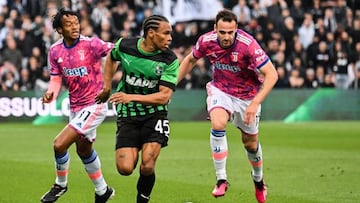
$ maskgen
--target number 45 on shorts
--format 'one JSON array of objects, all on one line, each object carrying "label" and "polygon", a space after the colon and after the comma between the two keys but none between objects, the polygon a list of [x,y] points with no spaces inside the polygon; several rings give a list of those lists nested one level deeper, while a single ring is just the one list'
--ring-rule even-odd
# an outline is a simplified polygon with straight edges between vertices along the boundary
[{"label": "number 45 on shorts", "polygon": [[169,136],[170,131],[169,120],[158,120],[155,126],[155,131],[161,132],[160,133],[165,135],[166,137],[170,137]]}]

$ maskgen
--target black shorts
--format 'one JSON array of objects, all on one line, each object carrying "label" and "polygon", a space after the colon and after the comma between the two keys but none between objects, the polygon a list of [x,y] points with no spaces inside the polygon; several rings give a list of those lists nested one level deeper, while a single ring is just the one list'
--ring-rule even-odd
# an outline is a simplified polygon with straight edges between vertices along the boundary
[{"label": "black shorts", "polygon": [[135,117],[118,118],[117,122],[116,143],[116,149],[126,147],[136,147],[140,149],[144,143],[153,142],[158,142],[163,147],[167,146],[169,135],[170,130],[169,121],[167,118],[167,112],[157,112],[151,115]]}]

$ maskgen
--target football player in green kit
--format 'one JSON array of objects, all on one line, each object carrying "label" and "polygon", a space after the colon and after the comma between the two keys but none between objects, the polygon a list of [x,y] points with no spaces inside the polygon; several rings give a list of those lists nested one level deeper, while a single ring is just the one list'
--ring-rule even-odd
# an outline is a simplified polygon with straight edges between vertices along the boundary
[{"label": "football player in green kit", "polygon": [[[122,175],[127,176],[133,172],[137,164],[139,157],[141,157],[140,166],[140,175],[137,184],[137,203],[144,203],[149,202],[151,192],[155,182],[155,165],[162,147],[167,146],[170,130],[169,121],[167,117],[168,103],[176,86],[179,66],[179,62],[176,56],[169,48],[172,38],[171,36],[172,30],[170,23],[165,17],[157,15],[153,15],[144,20],[143,27],[143,38],[122,38],[117,41],[112,51],[108,55],[105,62],[104,75],[104,85],[103,89],[96,98],[97,103],[109,100],[109,102],[116,105],[117,115],[116,150],[116,164],[118,172]],[[117,68],[117,61],[120,62],[122,69],[122,78],[118,84],[115,92],[110,97],[111,87],[111,80]]]}]

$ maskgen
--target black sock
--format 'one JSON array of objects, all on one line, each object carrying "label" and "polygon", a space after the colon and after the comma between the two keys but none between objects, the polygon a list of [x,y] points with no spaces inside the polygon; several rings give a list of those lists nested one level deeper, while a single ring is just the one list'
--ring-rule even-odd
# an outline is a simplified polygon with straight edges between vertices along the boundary
[{"label": "black sock", "polygon": [[153,173],[152,175],[146,176],[140,174],[140,176],[137,183],[137,189],[138,193],[137,196],[137,203],[146,203],[149,201],[151,192],[155,183],[155,174]]}]

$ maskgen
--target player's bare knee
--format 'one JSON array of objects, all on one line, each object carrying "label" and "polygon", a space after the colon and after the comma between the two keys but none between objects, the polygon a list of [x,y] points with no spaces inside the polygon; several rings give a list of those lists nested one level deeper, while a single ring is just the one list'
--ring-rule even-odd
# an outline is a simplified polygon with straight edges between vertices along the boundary
[{"label": "player's bare knee", "polygon": [[80,150],[78,147],[77,152],[78,156],[82,158],[86,158],[91,156],[92,152],[91,150],[83,149],[80,148]]},{"label": "player's bare knee", "polygon": [[133,167],[125,166],[117,164],[117,169],[118,173],[124,176],[128,176],[132,174],[133,172],[134,167],[133,169]]},{"label": "player's bare knee", "polygon": [[141,174],[146,175],[150,175],[154,173],[154,165],[152,164],[142,164],[141,167]]},{"label": "player's bare knee", "polygon": [[253,134],[249,134],[243,133],[242,137],[242,141],[246,150],[251,151],[256,151],[258,146],[258,139],[256,133],[255,135]]},{"label": "player's bare knee", "polygon": [[212,129],[217,130],[225,130],[226,128],[226,126],[227,122],[219,121],[215,121],[217,120],[213,121],[212,122]]},{"label": "player's bare knee", "polygon": [[257,149],[257,144],[255,143],[256,144],[252,143],[247,143],[245,144],[244,142],[244,146],[247,151],[256,151]]},{"label": "player's bare knee", "polygon": [[60,142],[55,139],[53,143],[53,148],[56,153],[59,154],[66,153],[64,152],[68,149],[67,148],[64,144]]}]

